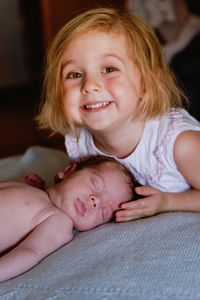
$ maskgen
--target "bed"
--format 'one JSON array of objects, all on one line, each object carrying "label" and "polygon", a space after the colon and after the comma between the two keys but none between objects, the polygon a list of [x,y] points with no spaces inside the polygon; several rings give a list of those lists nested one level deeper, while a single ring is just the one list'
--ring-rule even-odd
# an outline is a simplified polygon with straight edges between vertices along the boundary
[{"label": "bed", "polygon": [[[13,279],[0,283],[0,300],[41,300],[45,299],[58,300],[66,299],[75,300],[109,300],[113,299],[128,300],[200,300],[200,213],[185,213],[175,212],[162,214],[132,222],[120,224],[112,222],[85,232],[76,232],[73,240],[44,259],[36,266],[27,272]],[[35,146],[30,148],[22,155],[6,158],[0,160],[0,180],[12,180],[24,175],[29,171],[36,172],[46,180],[47,187],[53,184],[53,176],[69,163],[65,153],[54,149]]]}]

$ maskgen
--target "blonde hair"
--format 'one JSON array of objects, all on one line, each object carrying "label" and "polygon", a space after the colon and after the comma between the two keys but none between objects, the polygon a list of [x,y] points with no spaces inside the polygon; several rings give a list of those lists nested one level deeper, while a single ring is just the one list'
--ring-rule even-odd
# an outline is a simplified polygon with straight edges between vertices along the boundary
[{"label": "blonde hair", "polygon": [[62,96],[61,65],[63,55],[71,43],[80,36],[88,32],[96,30],[108,33],[110,32],[118,34],[123,34],[126,38],[128,53],[139,70],[145,90],[145,94],[139,103],[139,110],[138,118],[144,119],[148,119],[161,116],[172,107],[177,107],[181,105],[183,94],[177,85],[173,74],[167,65],[163,56],[161,46],[152,28],[143,20],[135,16],[128,12],[119,11],[112,8],[97,8],[84,12],[67,23],[58,33],[52,42],[49,49],[46,62],[46,68],[43,93],[43,99],[41,103],[40,112],[36,118],[41,128],[49,128],[54,132],[58,132],[64,135],[71,130],[75,130],[75,124],[69,121],[63,110]]}]

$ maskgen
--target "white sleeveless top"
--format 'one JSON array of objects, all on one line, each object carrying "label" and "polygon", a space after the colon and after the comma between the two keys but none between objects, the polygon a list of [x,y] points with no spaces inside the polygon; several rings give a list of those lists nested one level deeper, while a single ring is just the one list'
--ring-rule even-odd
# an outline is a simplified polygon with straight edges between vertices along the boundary
[{"label": "white sleeveless top", "polygon": [[[176,137],[182,132],[186,130],[193,130],[200,131],[200,123],[195,119],[184,109],[171,109],[169,113],[166,113],[163,117],[150,120],[146,122],[142,137],[134,152],[124,159],[119,159],[114,156],[113,157],[128,168],[135,177],[138,182],[142,185],[147,185],[155,187],[166,192],[180,192],[189,189],[190,186],[179,171],[177,169],[173,155],[173,147]],[[65,138],[65,145],[69,156],[71,160],[78,160],[83,157],[94,155],[102,155],[109,156],[99,150],[98,150],[94,144],[92,134],[84,128],[80,128],[80,134],[78,139],[74,136],[68,134]]]}]

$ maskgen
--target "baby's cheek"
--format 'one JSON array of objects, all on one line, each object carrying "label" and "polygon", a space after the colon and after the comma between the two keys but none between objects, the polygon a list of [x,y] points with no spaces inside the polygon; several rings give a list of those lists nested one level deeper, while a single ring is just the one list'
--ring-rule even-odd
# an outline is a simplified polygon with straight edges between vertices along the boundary
[{"label": "baby's cheek", "polygon": [[75,228],[80,231],[85,231],[96,227],[97,226],[102,224],[103,222],[98,220],[98,217],[95,215],[90,215],[89,217],[87,213],[85,216],[77,221],[76,224]]}]

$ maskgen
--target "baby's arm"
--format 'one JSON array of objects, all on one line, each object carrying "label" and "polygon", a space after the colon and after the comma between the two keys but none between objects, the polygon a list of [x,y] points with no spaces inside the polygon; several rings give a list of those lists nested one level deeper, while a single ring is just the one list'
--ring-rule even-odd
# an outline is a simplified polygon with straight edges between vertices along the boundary
[{"label": "baby's arm", "polygon": [[72,221],[67,215],[62,212],[59,212],[49,217],[44,221],[37,226],[28,236],[28,237],[15,248],[6,254],[0,257],[0,282],[7,280],[23,273],[30,269],[34,266],[45,257],[63,245],[70,241],[73,237],[72,231],[73,227]]},{"label": "baby's arm", "polygon": [[116,212],[116,222],[122,222],[129,221],[140,218],[154,215],[158,213],[170,211],[183,211],[200,212],[200,132],[194,131],[183,131],[177,138],[174,145],[174,157],[177,167],[192,188],[184,192],[178,193],[165,193],[155,188],[147,186],[137,187],[136,192],[140,195],[144,196],[144,198],[134,201],[122,204],[120,208],[124,209]]}]

